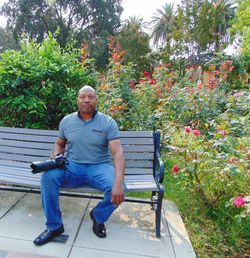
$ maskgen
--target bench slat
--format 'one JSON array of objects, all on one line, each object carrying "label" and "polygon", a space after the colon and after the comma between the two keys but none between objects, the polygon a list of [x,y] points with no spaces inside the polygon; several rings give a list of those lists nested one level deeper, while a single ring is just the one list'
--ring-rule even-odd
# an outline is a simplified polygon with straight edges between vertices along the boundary
[{"label": "bench slat", "polygon": [[[58,131],[56,130],[48,130],[36,129],[18,128],[4,127],[0,127],[0,132],[7,133],[23,134],[34,135],[45,135],[49,136],[53,135],[54,136],[58,136]],[[152,138],[153,136],[153,132],[151,131],[121,131],[120,133],[121,137],[137,137],[148,138],[146,137]]]},{"label": "bench slat", "polygon": [[[14,147],[18,147],[23,149],[27,148],[29,149],[48,150],[52,150],[54,147],[54,143],[32,142],[23,141],[21,145],[20,142],[20,141],[9,140],[5,139],[0,139],[0,148],[6,146]],[[154,147],[152,144],[148,145],[138,145],[130,144],[132,145],[124,144],[123,143],[123,148],[124,152],[154,152]]]},{"label": "bench slat", "polygon": [[[3,171],[7,170],[9,171],[11,170],[16,171],[20,171],[27,170],[27,168],[29,172],[31,172],[30,163],[19,162],[15,162],[6,160],[0,160],[0,173]],[[126,168],[125,170],[125,174],[127,175],[131,174],[132,175],[136,175],[136,174],[140,175],[145,174],[153,174],[153,172],[152,168]]]},{"label": "bench slat", "polygon": [[[41,157],[35,156],[25,155],[27,156],[21,155],[11,154],[5,153],[1,153],[1,158],[7,160],[19,161],[26,162],[32,162],[42,160],[44,159],[45,161],[48,157],[47,156]],[[140,168],[138,167],[145,168],[152,168],[153,166],[153,161],[147,160],[126,160],[126,167],[135,167]]]},{"label": "bench slat", "polygon": [[[41,174],[38,174],[34,175],[29,173],[29,176],[26,176],[25,173],[20,173],[20,170],[15,170],[15,172],[10,169],[8,171],[4,172],[0,166],[0,181],[3,183],[7,184],[11,183],[13,185],[20,185],[39,188],[40,186],[40,180]],[[150,190],[157,190],[157,186],[154,179],[152,175],[139,175],[133,176],[129,175],[125,175],[125,181],[130,192],[131,191],[144,190],[145,192],[145,189]],[[96,192],[94,188],[87,186],[90,190],[88,191]],[[74,191],[81,191],[82,186],[78,188],[75,188]],[[86,191],[87,191],[86,187],[84,185],[85,192]],[[26,170],[26,174],[28,175],[28,170]]]},{"label": "bench slat", "polygon": [[[0,152],[5,153],[7,153],[11,155],[16,155],[18,154],[22,156],[23,155],[29,155],[41,157],[46,157],[48,158],[52,152],[52,149],[48,150],[31,149],[25,148],[21,148],[5,146],[0,146]],[[153,153],[148,153],[146,152],[142,153],[124,152],[125,159],[140,160],[151,160],[154,158]]]},{"label": "bench slat", "polygon": [[[5,139],[15,140],[20,141],[20,145],[22,145],[22,142],[35,142],[50,143],[54,143],[57,137],[53,136],[39,135],[18,134],[11,134],[1,133],[0,131],[0,138]],[[121,138],[122,145],[123,144],[153,144],[153,138]]]},{"label": "bench slat", "polygon": [[11,140],[5,139],[0,139],[0,145],[3,146],[8,146],[24,148],[38,149],[45,150],[52,150],[54,146],[54,142],[52,143],[35,142],[31,142],[23,141],[20,145],[20,141]]}]

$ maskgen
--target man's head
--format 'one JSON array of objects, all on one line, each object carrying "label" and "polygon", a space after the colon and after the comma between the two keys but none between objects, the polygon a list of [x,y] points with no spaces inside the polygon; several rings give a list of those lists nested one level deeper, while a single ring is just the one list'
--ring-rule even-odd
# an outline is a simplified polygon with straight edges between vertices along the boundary
[{"label": "man's head", "polygon": [[86,85],[79,90],[79,91],[77,99],[77,104],[80,111],[81,115],[92,115],[94,112],[95,111],[98,100],[97,96],[96,95],[95,89],[90,86]]}]

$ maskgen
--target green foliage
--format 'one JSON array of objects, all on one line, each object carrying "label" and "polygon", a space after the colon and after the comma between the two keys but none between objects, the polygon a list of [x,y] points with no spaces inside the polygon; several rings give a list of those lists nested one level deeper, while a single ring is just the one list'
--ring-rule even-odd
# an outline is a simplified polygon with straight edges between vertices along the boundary
[{"label": "green foliage", "polygon": [[158,13],[153,17],[151,22],[153,26],[152,36],[155,44],[161,47],[160,52],[163,53],[162,60],[165,62],[169,62],[170,58],[178,60],[183,58],[190,63],[200,63],[204,57],[209,58],[209,53],[211,57],[215,51],[217,54],[227,47],[229,40],[229,33],[230,21],[233,19],[235,11],[234,1],[229,0],[221,1],[207,1],[194,0],[192,1],[182,1],[175,12],[173,4],[167,4],[157,11]]},{"label": "green foliage", "polygon": [[[60,46],[65,47],[73,39],[77,47],[80,47],[82,42],[85,41],[91,43],[91,56],[97,58],[97,64],[103,68],[108,62],[107,55],[107,45],[105,41],[108,35],[111,34],[120,27],[120,16],[122,11],[121,0],[108,0],[104,1],[88,0],[89,1],[79,0],[50,1],[44,0],[39,1],[21,0],[10,0],[4,4],[1,10],[2,14],[7,17],[8,28],[12,30],[14,38],[17,40],[24,34],[28,35],[30,39],[33,39],[40,43],[48,36],[49,32],[53,33],[60,44]],[[104,44],[101,49],[99,44]]]},{"label": "green foliage", "polygon": [[0,26],[0,52],[1,52],[8,49],[18,49],[19,47],[17,43],[15,41],[12,35],[11,31],[5,28],[1,28]]},{"label": "green foliage", "polygon": [[141,30],[144,25],[142,19],[134,17],[130,17],[120,31],[116,36],[120,43],[123,50],[125,51],[124,56],[124,64],[127,65],[130,63],[133,63],[136,70],[136,74],[135,74],[137,81],[143,72],[143,71],[148,70],[150,66],[149,62],[146,57],[151,51],[149,44],[149,35]]},{"label": "green foliage", "polygon": [[75,97],[77,92],[82,84],[88,84],[95,85],[94,72],[89,68],[84,67],[79,61],[80,54],[79,50],[76,50],[69,46],[66,50],[62,50],[54,38],[50,36],[42,44],[38,44],[32,41],[28,42],[24,39],[21,46],[23,50],[19,51],[10,50],[3,53],[0,60],[0,93],[1,97],[0,102],[1,109],[0,116],[1,125],[18,127],[41,128],[47,128],[54,129],[58,128],[58,123],[64,115],[75,110]]},{"label": "green foliage", "polygon": [[248,56],[249,59],[250,47],[250,30],[249,26],[250,22],[250,0],[239,0],[238,3],[238,7],[236,12],[236,16],[232,22],[232,26],[230,30],[231,34],[235,37],[240,36],[242,40],[241,50],[242,54]]}]

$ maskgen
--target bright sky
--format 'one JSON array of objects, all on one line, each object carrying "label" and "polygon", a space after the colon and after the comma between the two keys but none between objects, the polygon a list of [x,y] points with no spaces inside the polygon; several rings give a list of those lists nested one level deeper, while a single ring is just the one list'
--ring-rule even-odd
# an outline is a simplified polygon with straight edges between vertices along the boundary
[{"label": "bright sky", "polygon": [[166,3],[174,3],[175,7],[182,1],[178,0],[122,0],[122,5],[124,9],[122,15],[121,19],[124,20],[128,18],[130,16],[138,16],[139,18],[143,18],[144,22],[148,22],[150,21],[152,16],[155,14],[157,9],[162,9],[162,6]]},{"label": "bright sky", "polygon": [[[123,20],[127,19],[130,16],[136,16],[140,18],[143,18],[144,22],[146,22],[150,21],[151,17],[153,16],[157,9],[162,9],[162,6],[166,3],[173,3],[176,5],[181,2],[179,1],[181,0],[122,0],[122,5],[124,9],[121,18]],[[5,18],[0,16],[0,25],[1,27],[5,27],[6,23]],[[8,0],[0,0],[0,5],[1,7],[3,3],[7,1]]]}]

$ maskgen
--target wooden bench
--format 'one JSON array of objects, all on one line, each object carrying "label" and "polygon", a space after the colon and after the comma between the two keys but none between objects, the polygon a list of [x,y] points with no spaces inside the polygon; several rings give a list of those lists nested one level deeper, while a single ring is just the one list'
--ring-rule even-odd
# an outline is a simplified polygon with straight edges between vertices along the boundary
[{"label": "wooden bench", "polygon": [[[50,130],[28,129],[20,128],[0,127],[0,190],[16,191],[23,192],[40,193],[40,181],[41,173],[36,174],[32,174],[30,166],[31,162],[36,161],[42,161],[48,159],[53,148],[55,140],[58,135],[57,131]],[[121,140],[125,154],[126,164],[125,179],[129,192],[151,192],[151,198],[145,199],[126,198],[127,202],[145,203],[150,204],[155,211],[156,232],[156,236],[160,238],[161,213],[162,201],[164,193],[163,181],[164,175],[164,165],[160,157],[160,134],[158,131],[154,132],[148,131],[123,131],[121,134]],[[87,186],[71,189],[62,189],[60,194],[64,196],[86,197],[97,199],[103,198],[93,193],[98,190]]]}]

